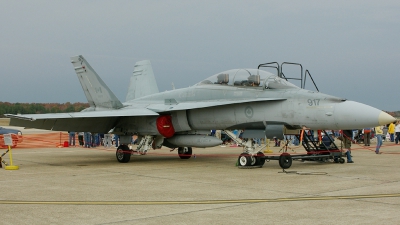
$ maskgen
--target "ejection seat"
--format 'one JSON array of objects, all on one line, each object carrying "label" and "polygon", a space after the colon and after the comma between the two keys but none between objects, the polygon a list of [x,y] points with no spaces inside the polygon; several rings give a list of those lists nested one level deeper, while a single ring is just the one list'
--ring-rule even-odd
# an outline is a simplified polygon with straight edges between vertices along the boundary
[{"label": "ejection seat", "polygon": [[248,79],[249,86],[259,86],[260,84],[260,75],[250,75]]},{"label": "ejection seat", "polygon": [[236,86],[259,86],[260,84],[260,75],[251,75],[246,79],[248,80],[235,81],[234,84]]}]

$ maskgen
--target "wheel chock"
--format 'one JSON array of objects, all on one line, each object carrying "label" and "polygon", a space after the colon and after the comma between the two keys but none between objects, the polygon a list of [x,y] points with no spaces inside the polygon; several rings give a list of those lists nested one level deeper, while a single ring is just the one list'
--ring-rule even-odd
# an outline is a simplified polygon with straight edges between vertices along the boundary
[{"label": "wheel chock", "polygon": [[10,164],[11,165],[6,165],[5,168],[7,170],[18,170],[19,168],[19,166],[13,165],[12,154],[11,147],[9,144],[8,149],[9,150],[5,153],[9,152]]},{"label": "wheel chock", "polygon": [[9,166],[5,166],[5,170],[18,170],[19,168],[19,166],[11,165]]},{"label": "wheel chock", "polygon": [[269,142],[270,144],[270,139],[266,139],[265,145],[266,143],[266,149],[262,152],[267,153],[273,153],[273,151],[268,147],[270,147]]}]

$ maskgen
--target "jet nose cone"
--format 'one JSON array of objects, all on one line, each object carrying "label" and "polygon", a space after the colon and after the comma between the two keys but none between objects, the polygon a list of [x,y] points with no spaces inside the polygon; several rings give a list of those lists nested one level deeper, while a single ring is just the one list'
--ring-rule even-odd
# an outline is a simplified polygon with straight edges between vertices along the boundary
[{"label": "jet nose cone", "polygon": [[392,116],[387,113],[382,111],[379,115],[378,120],[380,125],[385,125],[395,121],[396,119]]},{"label": "jet nose cone", "polygon": [[388,114],[378,109],[358,102],[350,101],[346,101],[338,104],[335,108],[335,119],[338,129],[360,129],[369,127],[373,127],[390,123],[395,121],[396,119]]}]

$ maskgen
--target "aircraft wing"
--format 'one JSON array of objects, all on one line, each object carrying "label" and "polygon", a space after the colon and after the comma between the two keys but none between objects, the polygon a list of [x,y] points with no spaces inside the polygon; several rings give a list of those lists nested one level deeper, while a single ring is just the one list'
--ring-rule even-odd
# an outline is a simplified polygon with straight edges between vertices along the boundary
[{"label": "aircraft wing", "polygon": [[185,110],[201,108],[206,108],[210,107],[226,105],[239,104],[249,102],[256,102],[275,101],[279,101],[286,100],[286,98],[259,98],[255,99],[233,99],[235,100],[230,99],[222,100],[200,101],[194,101],[177,103],[175,99],[167,99],[165,100],[165,104],[152,104],[146,107],[147,108],[155,112],[165,112],[172,111]]},{"label": "aircraft wing", "polygon": [[6,117],[33,121],[43,119],[56,119],[79,118],[91,118],[110,117],[114,117],[137,116],[155,116],[160,115],[153,111],[143,108],[129,108],[127,109],[114,110],[96,111],[79,112],[65,113],[58,113],[36,114],[27,114],[21,115],[5,114]]},{"label": "aircraft wing", "polygon": [[11,118],[10,123],[11,126],[16,126],[59,131],[64,131],[68,130],[73,131],[87,131],[103,133],[107,133],[110,129],[114,127],[119,117],[140,116],[156,116],[160,114],[144,108],[127,108],[125,109],[97,111],[92,111],[68,113],[31,114],[17,115],[9,114],[5,114],[6,117]]},{"label": "aircraft wing", "polygon": [[260,98],[256,99],[246,99],[224,100],[198,101],[194,101],[177,103],[175,99],[166,99],[164,104],[151,104],[144,108],[134,108],[112,109],[100,111],[91,111],[68,113],[33,114],[17,115],[9,114],[5,114],[6,117],[11,118],[10,123],[11,126],[16,126],[59,131],[89,131],[93,132],[106,133],[116,125],[120,117],[151,116],[159,116],[158,112],[165,112],[203,108],[226,105],[241,104],[252,102],[279,101],[287,100],[284,98]]}]

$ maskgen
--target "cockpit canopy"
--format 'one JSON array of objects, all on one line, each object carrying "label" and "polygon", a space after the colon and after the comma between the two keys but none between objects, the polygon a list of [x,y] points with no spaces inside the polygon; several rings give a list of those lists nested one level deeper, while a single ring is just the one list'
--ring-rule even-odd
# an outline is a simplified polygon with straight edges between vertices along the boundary
[{"label": "cockpit canopy", "polygon": [[278,89],[299,88],[295,85],[271,73],[262,70],[254,69],[233,69],[216,74],[196,84],[197,85],[223,85],[239,87],[248,88],[246,87],[253,88]]}]

